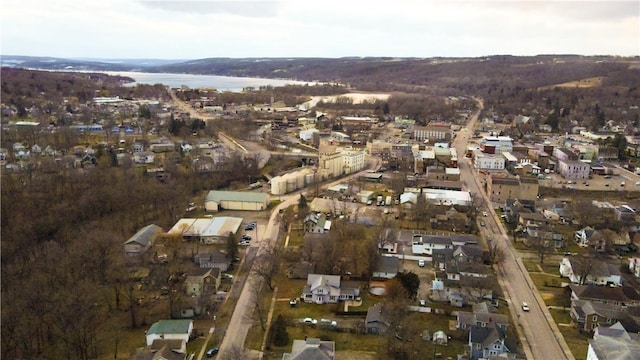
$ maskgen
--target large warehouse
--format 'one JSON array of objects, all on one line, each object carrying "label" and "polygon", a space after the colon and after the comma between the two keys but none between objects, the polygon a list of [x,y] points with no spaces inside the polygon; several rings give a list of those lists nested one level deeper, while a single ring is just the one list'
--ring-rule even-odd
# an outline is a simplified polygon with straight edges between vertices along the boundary
[{"label": "large warehouse", "polygon": [[223,209],[232,210],[245,210],[256,211],[265,210],[267,207],[269,199],[269,195],[265,193],[251,192],[219,191],[210,191],[207,196],[205,202],[205,209],[208,211],[218,211]]},{"label": "large warehouse", "polygon": [[181,218],[167,233],[170,235],[180,235],[186,239],[198,240],[202,243],[207,244],[224,244],[230,233],[237,234],[243,219],[235,217],[216,217],[214,218]]}]

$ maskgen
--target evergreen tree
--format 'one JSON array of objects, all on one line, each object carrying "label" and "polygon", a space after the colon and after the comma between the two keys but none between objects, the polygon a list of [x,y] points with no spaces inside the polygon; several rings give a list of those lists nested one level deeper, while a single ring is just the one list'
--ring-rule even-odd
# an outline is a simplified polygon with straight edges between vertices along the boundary
[{"label": "evergreen tree", "polygon": [[280,313],[276,319],[271,326],[271,343],[276,346],[283,346],[287,345],[289,341],[289,336],[286,327],[286,323],[284,319]]}]

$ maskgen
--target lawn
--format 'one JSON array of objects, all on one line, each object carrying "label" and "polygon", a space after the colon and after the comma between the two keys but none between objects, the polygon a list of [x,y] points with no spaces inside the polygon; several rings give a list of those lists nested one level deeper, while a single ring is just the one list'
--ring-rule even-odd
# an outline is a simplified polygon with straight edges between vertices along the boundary
[{"label": "lawn", "polygon": [[588,343],[589,337],[581,333],[574,327],[559,326],[560,331],[562,334],[567,344],[576,360],[585,360],[587,355]]}]

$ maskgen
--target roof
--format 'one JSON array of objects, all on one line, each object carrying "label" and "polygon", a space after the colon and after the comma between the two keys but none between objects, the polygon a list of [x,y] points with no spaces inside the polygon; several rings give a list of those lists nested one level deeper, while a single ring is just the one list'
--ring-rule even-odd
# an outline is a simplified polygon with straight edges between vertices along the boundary
[{"label": "roof", "polygon": [[605,318],[610,319],[614,319],[618,320],[626,318],[629,315],[620,306],[585,300],[574,300],[573,307],[576,313],[582,318],[592,315],[596,314]]},{"label": "roof", "polygon": [[241,225],[243,219],[235,217],[217,217],[213,218],[181,218],[168,232],[168,234],[179,234],[186,237],[191,236],[202,236],[206,237],[223,236],[227,236],[231,232],[236,233]]},{"label": "roof", "polygon": [[[595,336],[589,343],[595,354],[597,359],[610,360],[632,360],[637,359],[640,352],[640,342],[637,337],[631,335],[624,331],[623,333],[613,334],[603,333]],[[600,333],[600,328],[598,328],[598,333]]]},{"label": "roof", "polygon": [[605,300],[622,302],[631,301],[640,301],[640,294],[635,288],[627,286],[618,287],[614,287],[591,285],[572,285],[569,285],[571,289],[579,299],[588,300]]},{"label": "roof", "polygon": [[253,192],[226,191],[209,191],[206,197],[206,201],[212,201],[218,203],[222,201],[236,201],[245,202],[264,203],[268,203],[269,195],[265,193]]},{"label": "roof", "polygon": [[367,313],[366,317],[365,324],[381,323],[387,325],[390,323],[384,311],[384,307],[382,303],[378,303],[369,307]]},{"label": "roof", "polygon": [[395,273],[399,271],[400,267],[400,259],[396,257],[388,256],[379,256],[375,269],[376,272]]},{"label": "roof", "polygon": [[497,327],[495,323],[491,323],[493,324],[485,327],[475,325],[471,326],[470,337],[470,343],[477,344],[482,344],[482,348],[486,348],[490,345],[505,338],[505,334],[504,331]]},{"label": "roof", "polygon": [[158,233],[163,232],[162,228],[154,224],[151,224],[146,226],[141,229],[124,243],[127,244],[137,243],[141,245],[146,246]]},{"label": "roof", "polygon": [[192,329],[192,320],[161,320],[156,322],[151,326],[147,332],[147,335],[152,334],[189,334]]},{"label": "roof", "polygon": [[305,340],[294,340],[291,353],[285,353],[283,356],[283,360],[333,360],[335,357],[335,343],[332,341],[322,341],[318,338],[308,338]]}]

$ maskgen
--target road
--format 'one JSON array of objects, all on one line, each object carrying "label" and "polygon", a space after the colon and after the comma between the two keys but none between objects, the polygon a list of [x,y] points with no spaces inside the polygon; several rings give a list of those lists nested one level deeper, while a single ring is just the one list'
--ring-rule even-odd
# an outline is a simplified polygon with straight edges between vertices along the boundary
[{"label": "road", "polygon": [[[521,340],[523,348],[528,359],[574,359],[569,349],[538,292],[509,238],[486,193],[481,189],[481,185],[469,159],[463,158],[469,138],[471,137],[483,103],[478,100],[480,108],[471,118],[466,129],[459,131],[453,145],[461,156],[459,163],[461,174],[461,179],[472,194],[478,194],[483,201],[482,209],[477,210],[482,211],[487,211],[488,216],[481,219],[487,224],[481,231],[485,239],[491,237],[492,241],[498,241],[499,246],[505,253],[504,259],[498,267],[498,279],[507,299],[510,303],[510,310],[513,318],[517,323],[517,330]],[[530,312],[523,312],[521,308],[522,301],[528,303]]]},{"label": "road", "polygon": [[[253,310],[251,284],[257,280],[255,274],[249,273],[248,277],[237,301],[232,315],[230,319],[223,339],[220,346],[220,354],[217,356],[222,359],[233,358],[244,349],[244,343],[249,330],[254,325],[252,320],[250,320]],[[302,189],[290,194],[279,196],[282,201],[272,212],[268,223],[265,230],[261,233],[260,238],[254,242],[258,246],[257,257],[264,253],[264,249],[270,244],[274,244],[279,238],[280,223],[279,218],[279,210],[287,207],[296,204],[299,198],[299,194],[304,193],[308,189]],[[322,189],[344,182],[365,173],[366,169],[361,171],[322,185]],[[381,162],[379,158],[373,158],[369,157],[367,169],[375,169],[379,168]],[[242,358],[255,358],[254,354],[249,354],[245,352]]]}]

